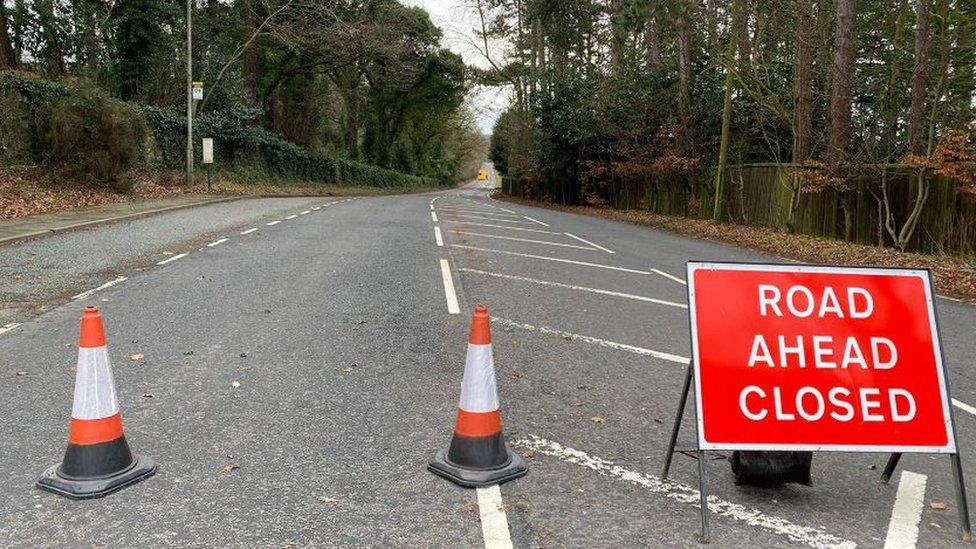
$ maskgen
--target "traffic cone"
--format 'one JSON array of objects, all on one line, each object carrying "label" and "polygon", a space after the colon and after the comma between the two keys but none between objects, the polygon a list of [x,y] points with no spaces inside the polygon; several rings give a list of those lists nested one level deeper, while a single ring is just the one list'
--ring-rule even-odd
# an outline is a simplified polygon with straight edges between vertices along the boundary
[{"label": "traffic cone", "polygon": [[462,386],[454,433],[449,449],[439,451],[428,462],[428,471],[466,487],[482,487],[498,484],[524,476],[527,472],[526,464],[520,455],[511,453],[505,442],[501,423],[491,345],[490,322],[486,307],[480,306],[475,309],[472,321]]},{"label": "traffic cone", "polygon": [[36,482],[39,488],[73,499],[85,499],[101,497],[155,474],[157,466],[150,458],[132,454],[125,438],[110,365],[102,320],[97,307],[87,307],[82,315],[80,342],[68,444],[62,463],[49,468]]}]

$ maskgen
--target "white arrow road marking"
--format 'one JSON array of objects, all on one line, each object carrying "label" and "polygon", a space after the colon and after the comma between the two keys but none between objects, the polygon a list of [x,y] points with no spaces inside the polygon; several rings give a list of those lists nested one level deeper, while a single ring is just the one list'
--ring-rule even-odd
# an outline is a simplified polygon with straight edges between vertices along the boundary
[{"label": "white arrow road marking", "polygon": [[927,475],[906,471],[902,471],[883,549],[914,549],[917,544],[922,510],[927,479]]},{"label": "white arrow road marking", "polygon": [[[609,461],[531,434],[524,439],[513,441],[513,445],[531,449],[539,453],[557,458],[563,461],[588,468],[602,475],[619,479],[644,488],[653,493],[659,494],[676,501],[698,507],[700,502],[700,495],[698,489],[670,480],[666,481],[654,476],[625,469]],[[852,549],[857,547],[856,543],[835,536],[817,528],[798,525],[785,519],[769,515],[757,510],[712,496],[708,497],[708,507],[711,513],[763,529],[772,533],[788,537],[791,541],[804,544],[817,549]]]},{"label": "white arrow road marking", "polygon": [[486,549],[512,549],[513,545],[511,539],[507,517],[498,484],[493,486],[477,489],[477,495],[484,543]]}]

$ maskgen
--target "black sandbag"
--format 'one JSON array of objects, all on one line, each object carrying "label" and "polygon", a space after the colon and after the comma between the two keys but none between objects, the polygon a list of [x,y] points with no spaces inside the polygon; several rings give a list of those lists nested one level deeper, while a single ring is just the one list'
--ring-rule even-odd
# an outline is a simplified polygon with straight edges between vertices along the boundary
[{"label": "black sandbag", "polygon": [[764,486],[772,486],[790,483],[796,483],[811,486],[811,478],[812,452],[794,451],[735,451],[730,459],[733,472],[735,476],[735,483],[741,485]]}]

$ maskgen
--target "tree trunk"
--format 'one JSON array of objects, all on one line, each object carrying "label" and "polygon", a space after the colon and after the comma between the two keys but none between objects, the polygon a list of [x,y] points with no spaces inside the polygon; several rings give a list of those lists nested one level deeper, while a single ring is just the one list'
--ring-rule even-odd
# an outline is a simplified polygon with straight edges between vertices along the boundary
[{"label": "tree trunk", "polygon": [[[796,0],[794,7],[796,11],[793,92],[793,127],[792,162],[799,165],[807,161],[810,155],[812,128],[812,67],[811,36],[813,13],[813,6],[811,0]],[[801,183],[795,172],[791,177],[791,197],[787,221],[787,229],[790,233],[795,232],[801,191]]]},{"label": "tree trunk", "polygon": [[623,27],[624,23],[620,5],[622,0],[610,0],[611,43],[610,45],[611,57],[611,66],[612,74],[619,77],[621,70],[621,65],[625,47],[626,34]]},{"label": "tree trunk", "polygon": [[661,44],[659,32],[659,27],[656,15],[652,14],[648,18],[645,23],[644,34],[646,63],[647,68],[651,70],[657,70],[662,67]]},{"label": "tree trunk", "polygon": [[[828,137],[827,166],[831,176],[841,181],[845,178],[849,151],[854,63],[856,50],[855,39],[856,0],[835,0],[836,20],[832,72],[832,83],[830,109],[830,125]],[[853,214],[854,198],[851,190],[842,182],[839,186],[844,217],[844,234],[847,241],[853,241]]]},{"label": "tree trunk", "polygon": [[[257,48],[257,42],[255,41],[246,47],[243,53],[242,67],[244,88],[246,97],[253,105],[257,105],[257,73],[258,69]],[[243,0],[242,4],[244,25],[243,28],[242,41],[247,42],[255,31],[257,16],[255,12],[257,7],[255,0]]]},{"label": "tree trunk", "polygon": [[39,20],[43,35],[45,52],[50,66],[50,70],[59,75],[63,75],[66,71],[63,48],[57,28],[57,23],[52,0],[38,0],[35,6],[39,16]]},{"label": "tree trunk", "polygon": [[[732,106],[733,65],[736,61],[736,55],[738,35],[745,23],[744,18],[746,13],[742,5],[744,0],[733,0],[731,25],[728,42],[727,64],[725,77],[722,122],[719,155],[714,184],[715,192],[713,214],[713,221],[724,221],[725,215],[724,178],[727,162]],[[742,62],[740,56],[740,67]]]},{"label": "tree trunk", "polygon": [[926,145],[925,125],[926,103],[930,58],[929,54],[930,46],[930,35],[929,20],[931,12],[930,0],[914,0],[916,20],[914,56],[915,60],[912,81],[912,89],[911,106],[908,129],[908,151],[913,154],[924,154]]},{"label": "tree trunk", "polygon": [[6,9],[4,0],[0,0],[0,70],[5,69],[15,69],[17,65],[12,43],[8,29]]},{"label": "tree trunk", "polygon": [[677,31],[679,87],[678,100],[679,125],[677,139],[679,154],[686,156],[691,156],[691,134],[692,130],[691,95],[691,35],[692,31],[691,26],[692,17],[690,3],[683,3],[676,22]]}]

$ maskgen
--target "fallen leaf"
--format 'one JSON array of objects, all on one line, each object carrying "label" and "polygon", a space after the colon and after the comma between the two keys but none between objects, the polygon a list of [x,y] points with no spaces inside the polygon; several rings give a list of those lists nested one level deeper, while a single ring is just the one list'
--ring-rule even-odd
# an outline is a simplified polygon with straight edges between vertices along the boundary
[{"label": "fallen leaf", "polygon": [[944,501],[931,501],[929,504],[930,508],[934,510],[945,510],[949,509],[949,503]]},{"label": "fallen leaf", "polygon": [[603,418],[599,416],[594,416],[590,418],[590,421],[596,424],[604,424],[605,422],[604,418]]},{"label": "fallen leaf", "polygon": [[319,501],[323,503],[334,504],[338,503],[339,501],[338,499],[330,497],[321,497],[320,496]]},{"label": "fallen leaf", "polygon": [[231,462],[226,465],[223,469],[224,472],[229,473],[234,471],[240,468],[240,466],[233,462]]},{"label": "fallen leaf", "polygon": [[241,384],[238,380],[235,380],[231,382],[231,386],[236,389],[237,387],[238,389],[241,385]]},{"label": "fallen leaf", "polygon": [[522,453],[522,456],[526,459],[534,459],[535,455],[535,451],[531,450],[527,450]]},{"label": "fallen leaf", "polygon": [[253,366],[249,365],[242,365],[236,370],[239,371],[247,371],[253,368]]},{"label": "fallen leaf", "polygon": [[128,357],[133,361],[139,361],[143,359],[145,355],[137,353],[138,354],[133,354]]},{"label": "fallen leaf", "polygon": [[513,372],[511,375],[511,377],[513,380],[517,380],[521,378],[522,376],[521,374],[517,372]]}]

